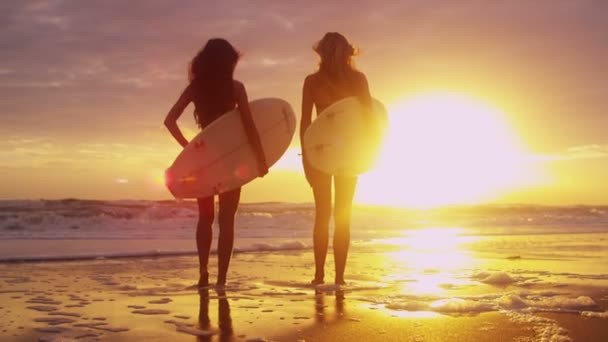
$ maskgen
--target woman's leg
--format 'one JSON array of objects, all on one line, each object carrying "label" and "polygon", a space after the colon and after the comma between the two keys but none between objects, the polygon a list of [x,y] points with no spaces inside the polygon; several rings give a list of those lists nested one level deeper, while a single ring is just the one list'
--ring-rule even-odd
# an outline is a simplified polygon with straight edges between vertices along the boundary
[{"label": "woman's leg", "polygon": [[313,236],[314,253],[315,263],[315,276],[312,282],[315,284],[320,284],[324,282],[324,269],[328,247],[329,227],[329,222],[331,214],[331,176],[327,176],[325,177],[319,177],[312,185],[315,202],[315,218]]},{"label": "woman's leg", "polygon": [[335,226],[333,248],[334,248],[335,268],[335,284],[345,284],[344,275],[350,240],[350,224],[352,204],[357,182],[357,177],[334,177],[335,187],[335,207],[334,214]]},{"label": "woman's leg", "polygon": [[199,210],[199,218],[196,233],[196,239],[199,261],[199,279],[198,286],[208,286],[208,273],[207,268],[212,238],[212,226],[214,218],[214,196],[203,198],[198,198],[197,202]]},{"label": "woman's leg", "polygon": [[226,277],[233,249],[234,241],[234,221],[240,198],[240,188],[233,190],[219,195],[219,226],[220,230],[218,244],[218,272],[217,285],[224,285],[226,282]]},{"label": "woman's leg", "polygon": [[331,213],[331,175],[326,174],[316,169],[310,165],[305,156],[303,156],[303,165],[306,178],[309,184],[312,188],[315,202],[315,216],[313,236],[315,267],[315,276],[311,283],[315,284],[320,284],[324,282],[324,268],[328,246],[329,224]]}]

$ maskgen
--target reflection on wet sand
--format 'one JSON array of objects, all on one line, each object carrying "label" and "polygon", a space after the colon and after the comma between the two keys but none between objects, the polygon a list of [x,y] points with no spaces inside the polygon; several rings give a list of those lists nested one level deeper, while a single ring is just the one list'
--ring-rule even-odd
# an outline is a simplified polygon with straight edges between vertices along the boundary
[{"label": "reflection on wet sand", "polygon": [[[233,341],[237,340],[234,335],[229,302],[225,290],[221,289],[216,289],[218,304],[218,313],[219,341]],[[210,300],[209,289],[199,289],[199,327],[204,330],[212,330],[211,321],[209,315],[209,306]],[[196,341],[212,341],[212,336],[199,336]]]},{"label": "reflection on wet sand", "polygon": [[[328,292],[315,289],[315,319],[316,323],[323,324],[335,322],[340,320],[345,317],[345,295],[344,290],[340,290],[332,291]],[[325,297],[333,294],[335,294],[335,307],[334,318],[328,319],[326,310]]]}]

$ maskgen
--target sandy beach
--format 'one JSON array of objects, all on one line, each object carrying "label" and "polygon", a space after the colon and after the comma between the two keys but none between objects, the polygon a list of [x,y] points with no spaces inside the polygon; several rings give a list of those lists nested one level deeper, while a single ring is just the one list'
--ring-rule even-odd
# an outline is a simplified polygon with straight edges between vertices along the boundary
[{"label": "sandy beach", "polygon": [[[328,284],[315,287],[308,285],[313,267],[311,251],[239,253],[234,255],[228,285],[223,289],[209,288],[200,291],[192,286],[197,278],[197,259],[193,256],[152,257],[0,264],[0,328],[2,341],[98,341],[194,341],[240,341],[571,341],[603,341],[607,339],[608,279],[596,276],[592,286],[586,286],[583,278],[554,273],[534,276],[516,271],[523,260],[502,260],[503,271],[498,270],[483,279],[473,269],[458,275],[432,269],[396,274],[396,269],[384,260],[389,253],[381,253],[359,246],[352,251],[346,286],[341,288]],[[426,278],[439,279],[439,292]],[[215,270],[215,257],[210,270]]]}]

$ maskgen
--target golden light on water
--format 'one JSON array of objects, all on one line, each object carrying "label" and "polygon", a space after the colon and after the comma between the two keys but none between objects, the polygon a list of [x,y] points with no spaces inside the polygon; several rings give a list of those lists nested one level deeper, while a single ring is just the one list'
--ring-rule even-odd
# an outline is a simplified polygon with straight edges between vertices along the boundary
[{"label": "golden light on water", "polygon": [[467,245],[479,241],[482,237],[469,235],[467,230],[459,227],[430,227],[422,229],[415,229],[402,231],[399,237],[384,239],[375,242],[386,245],[395,247],[399,250],[385,253],[387,269],[394,270],[383,280],[390,283],[398,283],[399,287],[395,294],[396,298],[400,298],[397,302],[377,309],[382,310],[393,316],[412,318],[429,318],[442,317],[435,309],[439,307],[459,306],[457,298],[450,298],[447,302],[441,299],[442,296],[452,296],[454,290],[472,285],[472,281],[467,277],[463,276],[463,271],[469,269],[476,269],[481,261],[469,250]]},{"label": "golden light on water", "polygon": [[426,208],[453,204],[476,203],[486,200],[491,200],[506,192],[538,183],[542,178],[533,157],[524,147],[506,119],[507,115],[489,104],[471,97],[448,93],[430,93],[406,99],[389,106],[389,128],[376,169],[360,177],[357,193],[357,201],[361,203]]},{"label": "golden light on water", "polygon": [[430,228],[415,230],[409,230],[403,233],[404,237],[392,238],[384,240],[381,243],[398,245],[405,248],[400,251],[391,254],[392,258],[396,260],[415,261],[411,266],[415,266],[416,269],[423,270],[433,270],[437,271],[448,270],[453,270],[462,267],[473,260],[468,254],[466,250],[462,249],[462,245],[478,241],[480,237],[464,235],[466,232],[464,229],[455,227],[448,227],[444,228]]},{"label": "golden light on water", "polygon": [[404,231],[402,237],[381,240],[386,244],[400,246],[404,249],[389,253],[388,257],[397,263],[401,263],[411,269],[411,274],[415,274],[414,278],[404,284],[407,292],[419,294],[439,294],[450,287],[464,284],[468,281],[455,278],[453,272],[460,269],[473,267],[476,259],[462,246],[479,241],[479,237],[466,235],[466,230],[456,227],[440,227]]}]

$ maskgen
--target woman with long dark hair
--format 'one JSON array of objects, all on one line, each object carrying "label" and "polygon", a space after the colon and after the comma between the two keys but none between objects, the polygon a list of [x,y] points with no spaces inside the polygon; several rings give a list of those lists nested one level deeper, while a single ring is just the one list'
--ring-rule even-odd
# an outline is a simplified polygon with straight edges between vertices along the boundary
[{"label": "woman with long dark hair", "polygon": [[[195,109],[194,113],[195,119],[200,128],[204,128],[223,114],[238,106],[247,135],[258,158],[259,171],[262,176],[266,174],[268,170],[260,140],[251,115],[246,89],[242,83],[233,79],[234,70],[240,56],[236,49],[227,41],[223,39],[210,39],[194,58],[191,63],[189,73],[189,83],[167,115],[164,123],[178,143],[184,147],[189,143],[177,126],[177,120],[190,102],[194,103]],[[234,241],[234,221],[240,198],[240,188],[219,194],[219,226],[220,230],[218,242],[218,268],[217,285],[223,286],[226,282],[226,276],[232,253]],[[199,287],[208,286],[208,272],[207,268],[212,238],[212,226],[215,212],[214,203],[214,195],[206,198],[198,198],[199,219],[196,234],[200,276],[198,283]]]},{"label": "woman with long dark hair", "polygon": [[[314,50],[321,57],[318,71],[306,77],[303,88],[301,126],[300,127],[300,139],[302,143],[305,130],[310,126],[312,118],[312,110],[314,105],[317,114],[332,104],[344,98],[354,96],[358,98],[365,107],[371,107],[371,97],[365,75],[353,67],[352,59],[356,51],[344,36],[336,32],[325,33],[323,38],[315,45]],[[334,182],[335,194],[335,206],[334,213],[335,227],[333,243],[335,266],[335,283],[339,285],[345,284],[344,274],[350,241],[350,220],[352,204],[357,181],[357,176],[338,176],[327,174],[311,166],[303,153],[303,162],[306,178],[312,188],[315,201],[315,217],[313,237],[315,265],[315,274],[312,284],[324,284],[324,267],[327,253],[329,236],[329,222],[331,214],[332,200],[332,177]]]}]

